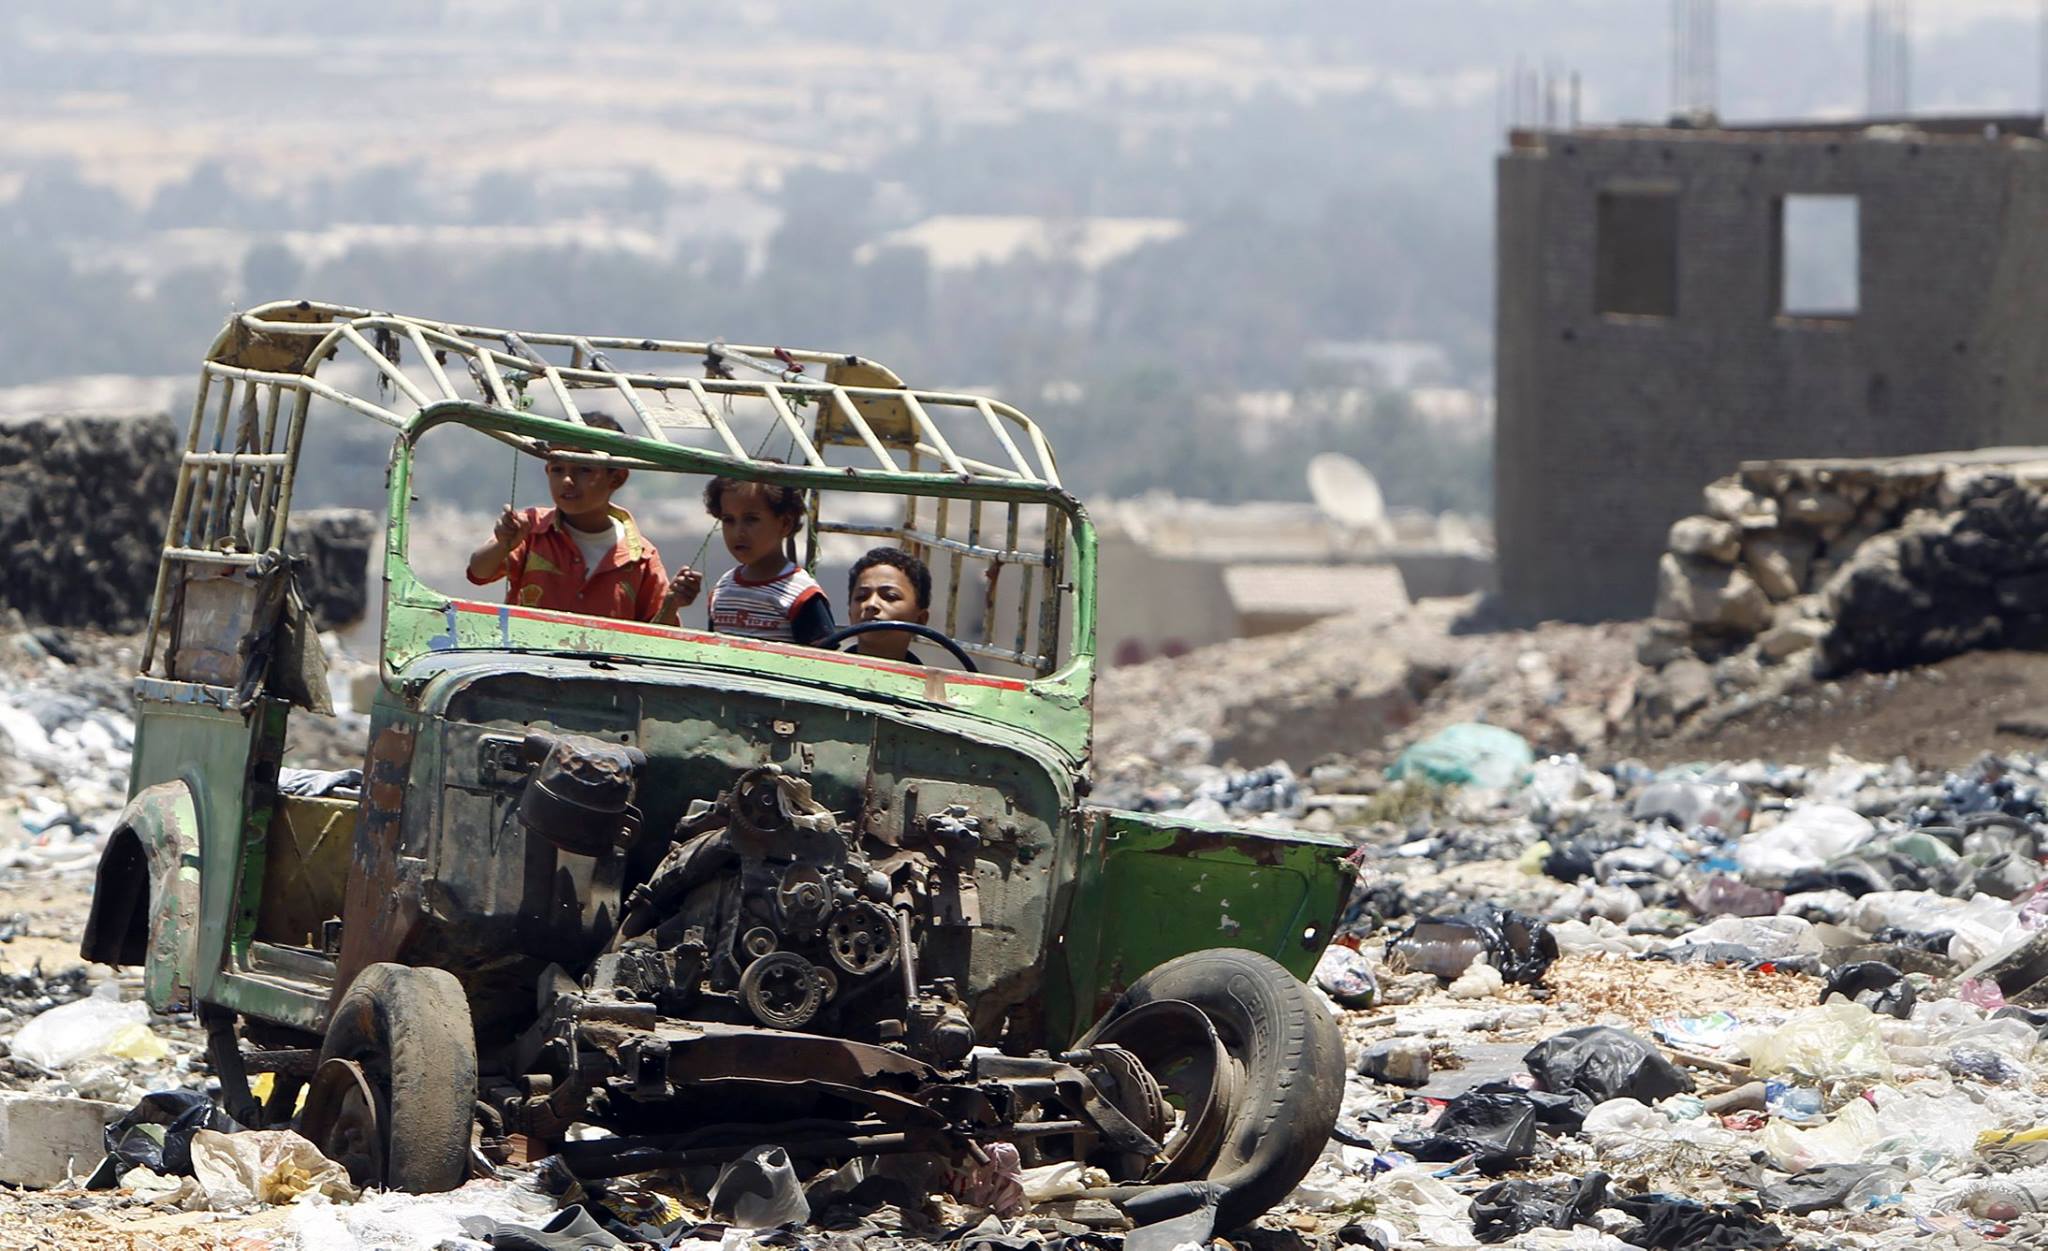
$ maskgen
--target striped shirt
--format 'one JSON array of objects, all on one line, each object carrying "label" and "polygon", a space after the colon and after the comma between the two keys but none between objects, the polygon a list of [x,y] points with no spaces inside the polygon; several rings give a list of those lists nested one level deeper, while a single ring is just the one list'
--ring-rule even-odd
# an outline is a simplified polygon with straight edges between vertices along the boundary
[{"label": "striped shirt", "polygon": [[810,574],[791,561],[774,577],[759,583],[744,579],[736,567],[722,574],[712,591],[708,612],[710,626],[715,632],[742,637],[783,641],[797,641],[793,624],[809,603],[825,598],[821,587]]}]

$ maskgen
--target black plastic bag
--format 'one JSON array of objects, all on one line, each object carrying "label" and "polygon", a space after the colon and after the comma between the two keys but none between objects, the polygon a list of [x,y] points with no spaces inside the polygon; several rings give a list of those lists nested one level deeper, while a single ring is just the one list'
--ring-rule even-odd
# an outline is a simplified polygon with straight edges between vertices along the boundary
[{"label": "black plastic bag", "polygon": [[1535,1109],[1538,1124],[1544,1128],[1573,1133],[1580,1130],[1587,1115],[1595,1105],[1586,1095],[1575,1091],[1557,1092],[1526,1090],[1510,1082],[1495,1080],[1470,1088],[1470,1093],[1510,1094],[1526,1097]]},{"label": "black plastic bag", "polygon": [[1611,1200],[1609,1205],[1620,1209],[1641,1223],[1617,1235],[1626,1243],[1653,1251],[1765,1251],[1785,1245],[1789,1238],[1778,1227],[1761,1220],[1754,1205],[1710,1205],[1668,1194],[1646,1194]]},{"label": "black plastic bag", "polygon": [[1840,1163],[1819,1166],[1793,1175],[1782,1181],[1761,1187],[1756,1193],[1764,1209],[1804,1216],[1820,1210],[1842,1207],[1852,1192],[1871,1175],[1887,1172],[1888,1165],[1865,1163]]},{"label": "black plastic bag", "polygon": [[1428,972],[1448,980],[1460,975],[1481,955],[1509,983],[1537,984],[1558,957],[1558,946],[1546,923],[1535,917],[1482,902],[1473,904],[1456,915],[1420,917],[1407,932],[1387,944],[1388,961],[1415,971]]},{"label": "black plastic bag", "polygon": [[1552,878],[1572,885],[1594,877],[1596,864],[1600,857],[1609,852],[1636,845],[1636,835],[1632,828],[1628,830],[1597,830],[1555,842],[1541,864],[1543,872]]},{"label": "black plastic bag", "polygon": [[1396,1138],[1394,1147],[1427,1162],[1449,1162],[1472,1156],[1477,1167],[1488,1174],[1503,1172],[1532,1157],[1536,1143],[1538,1115],[1534,1101],[1524,1092],[1470,1091],[1450,1099],[1438,1119],[1424,1133]]},{"label": "black plastic bag", "polygon": [[180,1089],[149,1093],[131,1110],[105,1128],[106,1149],[119,1161],[122,1170],[142,1166],[167,1175],[186,1176],[191,1174],[190,1144],[193,1135],[204,1128],[226,1133],[240,1132],[243,1128],[199,1091]]},{"label": "black plastic bag", "polygon": [[1881,961],[1860,961],[1839,966],[1828,977],[1820,997],[1822,1003],[1839,994],[1877,1013],[1884,1013],[1899,1019],[1909,1019],[1918,998],[1912,984],[1899,969]]},{"label": "black plastic bag", "polygon": [[1475,1195],[1470,1209],[1475,1234],[1482,1243],[1498,1243],[1539,1228],[1566,1230],[1589,1221],[1607,1202],[1608,1174],[1596,1171],[1577,1181],[1550,1184],[1519,1180],[1499,1182]]},{"label": "black plastic bag", "polygon": [[1561,1093],[1578,1091],[1596,1104],[1624,1096],[1648,1104],[1694,1089],[1693,1079],[1650,1043],[1624,1031],[1604,1026],[1589,1026],[1565,1031],[1541,1042],[1524,1055],[1524,1063],[1546,1090]]}]

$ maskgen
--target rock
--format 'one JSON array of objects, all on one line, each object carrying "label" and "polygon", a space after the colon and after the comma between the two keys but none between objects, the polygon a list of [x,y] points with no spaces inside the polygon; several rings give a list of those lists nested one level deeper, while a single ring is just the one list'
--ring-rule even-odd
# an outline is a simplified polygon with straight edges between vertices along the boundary
[{"label": "rock", "polygon": [[132,630],[146,622],[154,591],[157,560],[176,478],[177,437],[169,417],[66,415],[0,421],[0,552],[5,554],[8,575],[0,585],[0,603],[18,610],[30,623]]},{"label": "rock", "polygon": [[1783,500],[1783,515],[1787,520],[1827,536],[1836,533],[1853,521],[1857,513],[1857,503],[1844,494],[1831,490],[1806,489],[1793,492]]},{"label": "rock", "polygon": [[1830,628],[1827,622],[1809,619],[1795,619],[1771,627],[1758,637],[1758,653],[1764,660],[1775,663],[1815,647],[1827,636]]},{"label": "rock", "polygon": [[1660,560],[1656,616],[1686,622],[1709,632],[1746,635],[1760,632],[1770,621],[1769,601],[1757,583],[1744,572],[1702,563],[1667,552]]},{"label": "rock", "polygon": [[1675,521],[1669,530],[1667,543],[1670,550],[1681,555],[1725,565],[1733,563],[1741,553],[1741,537],[1735,525],[1727,521],[1705,516],[1688,516]]},{"label": "rock", "polygon": [[1780,601],[1799,595],[1805,588],[1809,577],[1814,546],[1811,541],[1792,538],[1781,534],[1761,534],[1746,538],[1742,546],[1742,563],[1745,570],[1771,600]]},{"label": "rock", "polygon": [[57,1097],[24,1092],[0,1091],[0,1182],[19,1186],[48,1187],[62,1184],[68,1177],[88,1175],[106,1154],[104,1129],[126,1111],[116,1104],[72,1097]]},{"label": "rock", "polygon": [[1657,675],[1655,684],[1663,702],[1675,718],[1681,719],[1705,705],[1713,696],[1712,670],[1704,662],[1694,658],[1683,658],[1669,665]]},{"label": "rock", "polygon": [[1361,1074],[1384,1083],[1413,1087],[1422,1086],[1430,1080],[1432,1070],[1428,1045],[1424,1039],[1413,1037],[1398,1037],[1373,1043],[1364,1048],[1356,1068]]},{"label": "rock", "polygon": [[1663,618],[1652,618],[1642,623],[1637,639],[1636,654],[1638,662],[1648,668],[1660,668],[1689,653],[1690,629],[1686,623]]},{"label": "rock", "polygon": [[1725,657],[1713,664],[1711,671],[1714,689],[1723,696],[1752,689],[1762,682],[1763,674],[1758,658],[1746,651]]},{"label": "rock", "polygon": [[1707,514],[1744,530],[1767,529],[1775,526],[1779,517],[1776,500],[1760,496],[1739,481],[1731,478],[1719,480],[1704,489],[1704,503]]}]

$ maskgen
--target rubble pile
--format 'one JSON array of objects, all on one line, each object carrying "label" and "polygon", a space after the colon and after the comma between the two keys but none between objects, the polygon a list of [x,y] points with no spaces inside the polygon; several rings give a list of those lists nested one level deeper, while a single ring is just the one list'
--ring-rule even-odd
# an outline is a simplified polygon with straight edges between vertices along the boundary
[{"label": "rubble pile", "polygon": [[0,552],[9,572],[0,587],[0,604],[37,623],[125,630],[137,628],[146,620],[155,584],[158,551],[175,482],[177,442],[172,424],[166,417],[72,415],[60,417],[0,419]]},{"label": "rubble pile", "polygon": [[1474,607],[1470,599],[1422,601],[1398,614],[1330,619],[1298,631],[1213,645],[1180,658],[1103,669],[1097,679],[1096,754],[1115,773],[1144,772],[1147,760],[1179,755],[1170,740],[1186,734],[1200,738],[1204,755],[1254,766],[1278,758],[1304,767],[1331,756],[1383,765],[1405,741],[1459,722],[1485,721],[1515,729],[1545,751],[1586,753],[1609,742],[1630,708],[1637,671],[1630,626],[1549,624],[1533,630],[1493,634],[1457,634],[1456,623]]},{"label": "rubble pile", "polygon": [[1661,564],[1655,617],[1643,626],[1638,657],[1657,673],[1643,681],[1632,720],[1638,732],[1661,737],[1690,722],[1724,720],[1763,700],[1842,673],[1895,670],[1989,647],[2039,648],[2048,642],[2048,500],[2048,463],[2035,451],[1992,450],[1965,454],[1855,461],[1753,463],[1705,489],[1705,512],[1674,522]]},{"label": "rubble pile", "polygon": [[[0,607],[36,624],[130,632],[146,623],[156,583],[158,556],[177,479],[178,434],[166,416],[68,415],[0,418],[0,548],[9,572],[0,586]],[[374,516],[357,508],[295,512],[288,532],[287,549],[302,558],[299,586],[322,629],[334,629],[362,619],[368,606],[368,570],[379,530]]]}]

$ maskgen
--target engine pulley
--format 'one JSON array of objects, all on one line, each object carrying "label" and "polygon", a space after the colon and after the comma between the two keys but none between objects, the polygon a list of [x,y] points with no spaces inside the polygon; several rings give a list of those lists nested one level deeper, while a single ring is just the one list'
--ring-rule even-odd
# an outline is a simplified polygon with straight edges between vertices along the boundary
[{"label": "engine pulley", "polygon": [[809,1023],[823,1006],[826,998],[826,982],[816,967],[795,952],[775,951],[754,961],[740,978],[739,989],[741,999],[751,1013],[764,1025],[776,1028],[795,1029]]},{"label": "engine pulley", "polygon": [[887,969],[896,960],[898,941],[894,918],[886,908],[867,902],[857,902],[836,911],[826,927],[825,945],[832,962],[843,971],[852,976],[865,976]]}]

